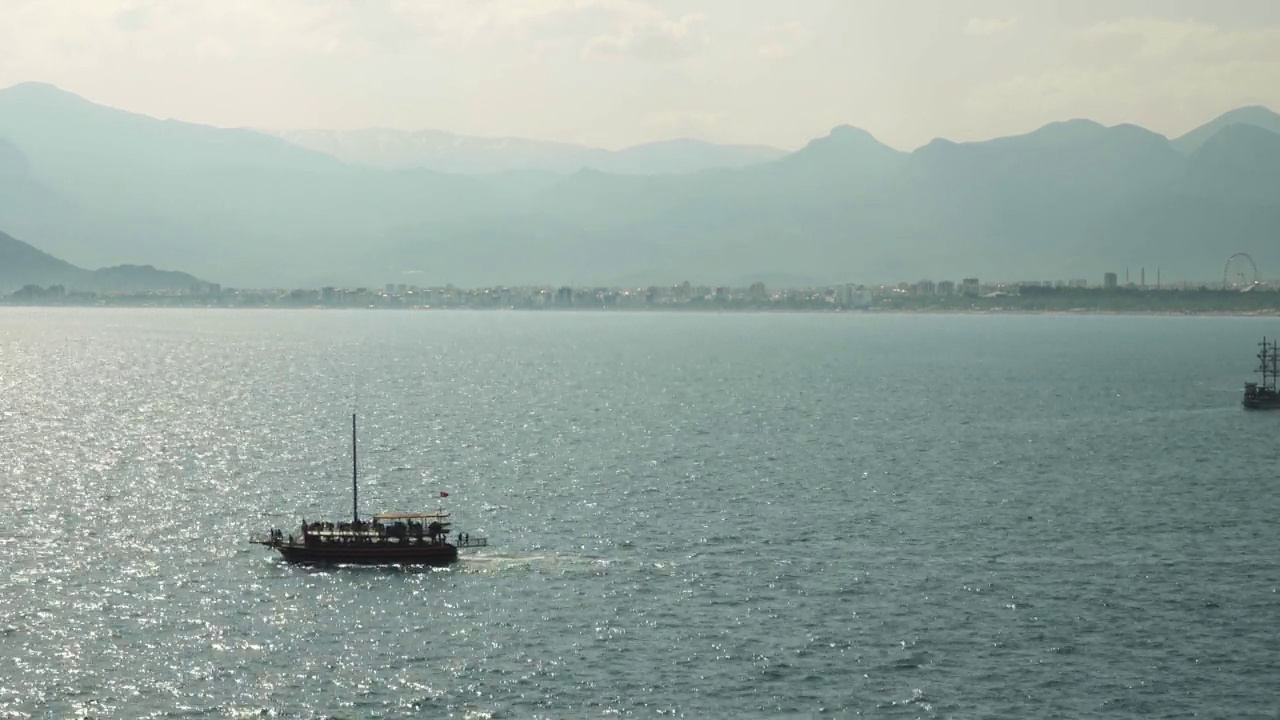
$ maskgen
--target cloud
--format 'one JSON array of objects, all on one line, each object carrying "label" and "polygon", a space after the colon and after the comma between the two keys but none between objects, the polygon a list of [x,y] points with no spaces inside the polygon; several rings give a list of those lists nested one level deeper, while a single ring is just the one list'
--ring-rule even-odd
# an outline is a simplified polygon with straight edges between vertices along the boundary
[{"label": "cloud", "polygon": [[1280,26],[1255,27],[1243,30],[1227,30],[1210,23],[1180,22],[1150,18],[1133,18],[1113,22],[1101,23],[1075,34],[1076,43],[1087,53],[1107,45],[1121,49],[1122,56],[1127,51],[1130,57],[1116,59],[1144,62],[1208,63],[1230,61],[1280,61]]},{"label": "cloud", "polygon": [[969,97],[968,108],[978,114],[1013,113],[1036,114],[1043,120],[1065,116],[1091,116],[1158,127],[1177,117],[1182,124],[1204,121],[1203,112],[1219,112],[1243,104],[1275,104],[1280,102],[1280,26],[1260,26],[1244,29],[1226,29],[1210,23],[1182,22],[1150,18],[1133,18],[1098,24],[1067,33],[1069,62],[1044,72],[1020,75],[976,89]]},{"label": "cloud", "polygon": [[591,59],[629,55],[649,59],[667,59],[684,55],[705,44],[705,35],[698,31],[707,18],[701,14],[690,14],[674,19],[645,0],[436,0],[397,0],[390,6],[393,14],[411,26],[431,36],[436,43],[455,46],[569,38],[582,42],[580,57]]},{"label": "cloud", "polygon": [[1018,25],[1019,21],[1018,17],[1009,17],[1005,18],[970,18],[964,26],[964,34],[975,36],[990,36],[1010,31]]},{"label": "cloud", "polygon": [[708,44],[709,40],[702,28],[708,17],[702,14],[691,14],[674,21],[668,18],[652,19],[629,25],[617,32],[596,35],[582,47],[581,56],[584,60],[610,60],[628,56],[651,61],[667,61],[679,59],[695,52]]},{"label": "cloud", "polygon": [[790,22],[765,28],[761,33],[761,43],[759,47],[759,54],[766,58],[785,58],[794,56],[811,43],[815,34],[801,22]]},{"label": "cloud", "polygon": [[655,131],[667,136],[704,138],[715,136],[725,129],[729,114],[722,112],[711,112],[699,110],[685,110],[667,109],[649,113],[642,119],[641,124],[645,129]]},{"label": "cloud", "polygon": [[263,3],[240,0],[101,0],[49,3],[38,0],[4,0],[6,21],[0,24],[0,59],[57,67],[70,64],[66,56],[73,54],[90,63],[95,56],[183,59],[212,58],[217,60],[392,55],[414,48],[435,47],[462,49],[520,42],[568,39],[575,47],[590,38],[595,45],[643,57],[672,56],[696,47],[705,38],[698,30],[706,16],[690,15],[674,20],[645,0],[381,0],[371,3],[358,0],[272,0]]},{"label": "cloud", "polygon": [[269,3],[170,3],[157,0],[102,0],[70,8],[68,3],[26,2],[18,5],[7,18],[14,22],[0,24],[0,46],[7,48],[9,62],[43,69],[54,75],[60,68],[94,66],[104,61],[177,62],[205,60],[257,60],[290,56],[349,54],[366,55],[379,51],[384,37],[366,35],[352,6],[341,3],[320,4],[298,0],[275,0]]}]

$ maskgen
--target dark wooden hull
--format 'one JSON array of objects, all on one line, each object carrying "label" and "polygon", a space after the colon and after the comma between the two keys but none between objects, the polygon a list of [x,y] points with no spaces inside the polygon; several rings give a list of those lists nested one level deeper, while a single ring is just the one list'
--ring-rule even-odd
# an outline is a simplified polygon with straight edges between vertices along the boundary
[{"label": "dark wooden hull", "polygon": [[1280,409],[1280,394],[1276,394],[1271,392],[1259,392],[1255,393],[1246,393],[1242,401],[1243,408],[1254,410],[1273,410]]},{"label": "dark wooden hull", "polygon": [[1244,409],[1257,410],[1280,410],[1280,400],[1259,400],[1247,399],[1242,402]]},{"label": "dark wooden hull", "polygon": [[451,544],[414,544],[399,546],[393,544],[377,545],[343,545],[335,544],[315,545],[279,544],[274,546],[286,561],[295,563],[314,564],[403,565],[446,565],[455,562],[458,557],[457,548]]}]

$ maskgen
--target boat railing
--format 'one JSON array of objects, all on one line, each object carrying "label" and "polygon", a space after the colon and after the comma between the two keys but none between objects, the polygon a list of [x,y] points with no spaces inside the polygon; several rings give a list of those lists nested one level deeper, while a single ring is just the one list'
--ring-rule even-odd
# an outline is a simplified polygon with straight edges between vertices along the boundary
[{"label": "boat railing", "polygon": [[391,537],[388,533],[375,530],[311,530],[309,529],[305,535],[326,538],[357,538],[374,539]]},{"label": "boat railing", "polygon": [[487,547],[487,538],[481,537],[468,537],[464,538],[457,538],[454,546],[460,549],[464,548]]}]

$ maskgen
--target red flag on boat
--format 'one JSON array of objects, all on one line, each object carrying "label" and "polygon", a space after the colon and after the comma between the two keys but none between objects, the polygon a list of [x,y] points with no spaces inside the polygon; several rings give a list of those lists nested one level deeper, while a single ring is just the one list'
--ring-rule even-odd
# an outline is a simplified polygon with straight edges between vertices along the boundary
[{"label": "red flag on boat", "polygon": [[443,491],[440,492],[440,497],[448,497],[450,493]]}]

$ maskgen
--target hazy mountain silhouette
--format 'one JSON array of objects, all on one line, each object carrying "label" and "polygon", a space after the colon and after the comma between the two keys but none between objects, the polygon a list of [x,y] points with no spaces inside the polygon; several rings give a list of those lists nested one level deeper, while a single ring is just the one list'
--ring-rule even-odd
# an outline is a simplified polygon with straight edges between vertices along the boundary
[{"label": "hazy mountain silhouette", "polygon": [[[205,277],[228,278],[259,286],[296,283],[317,267],[347,267],[351,259],[367,255],[384,232],[419,218],[441,219],[485,209],[486,189],[498,185],[492,196],[501,197],[502,178],[477,180],[420,171],[389,172],[349,166],[335,159],[253,131],[217,128],[146,117],[99,106],[48,85],[26,84],[0,91],[0,137],[7,137],[27,157],[32,175],[91,221],[52,219],[48,235],[80,237],[79,244],[55,241],[74,262],[97,265],[117,262],[120,256],[145,257],[154,264],[195,268]],[[29,217],[19,217],[23,227],[43,224]],[[532,181],[522,175],[517,181],[524,187]]]},{"label": "hazy mountain silhouette", "polygon": [[1173,146],[1183,153],[1190,154],[1199,148],[1222,129],[1234,125],[1249,125],[1280,134],[1280,116],[1266,107],[1258,106],[1247,106],[1232,110],[1172,141]]},{"label": "hazy mountain silhouette", "polygon": [[1192,153],[1188,161],[1189,171],[1184,185],[1189,192],[1211,196],[1224,195],[1238,201],[1247,201],[1263,204],[1276,201],[1280,196],[1280,135],[1253,125],[1237,124],[1224,127]]},{"label": "hazy mountain silhouette", "polygon": [[0,231],[0,292],[6,293],[27,284],[47,285],[64,284],[88,279],[88,271],[56,258],[10,236]]},{"label": "hazy mountain silhouette", "polygon": [[5,233],[0,231],[0,293],[9,293],[27,285],[47,286],[62,285],[69,291],[120,292],[161,291],[188,291],[205,284],[196,278],[184,272],[158,270],[148,265],[122,265],[89,271],[57,258]]},{"label": "hazy mountain silhouette", "polygon": [[[1100,278],[1104,271],[1160,266],[1165,278],[1211,279],[1231,251],[1251,252],[1266,271],[1280,226],[1280,136],[1253,122],[1223,122],[1187,153],[1161,135],[1130,125],[1106,127],[1084,119],[1053,123],[1023,135],[967,144],[938,139],[908,154],[889,148],[864,131],[846,125],[784,157],[741,167],[668,174],[530,170],[474,175],[353,165],[265,134],[159,120],[105,108],[45,85],[25,85],[0,91],[0,202],[0,224],[81,266],[140,261],[184,269],[225,284],[254,287],[401,282],[471,285],[545,283],[731,282],[746,277],[797,277],[829,282],[957,278],[968,274],[1011,279]],[[1268,112],[1248,108],[1222,116],[1264,121]],[[661,146],[679,155],[681,144]]]},{"label": "hazy mountain silhouette", "polygon": [[765,146],[719,145],[694,139],[682,139],[650,143],[613,151],[570,144],[517,138],[480,138],[433,130],[405,131],[382,129],[345,130],[291,130],[272,133],[296,145],[325,153],[349,163],[392,169],[415,168],[462,174],[482,174],[524,170],[538,170],[566,173],[587,169],[624,174],[657,174],[686,173],[713,168],[736,168],[784,157],[785,151]]},{"label": "hazy mountain silhouette", "polygon": [[[85,217],[76,204],[38,180],[33,173],[26,155],[14,144],[0,134],[0,226],[20,236],[41,238],[45,247],[56,253],[72,251],[95,242],[91,239],[100,230],[100,223]],[[106,257],[116,257],[121,249],[103,248]],[[94,252],[84,252],[85,257],[92,257]]]}]

